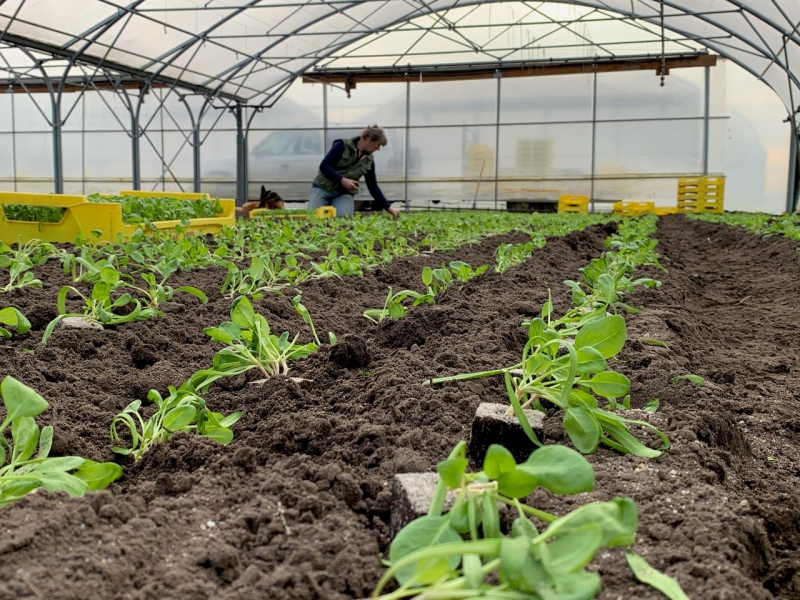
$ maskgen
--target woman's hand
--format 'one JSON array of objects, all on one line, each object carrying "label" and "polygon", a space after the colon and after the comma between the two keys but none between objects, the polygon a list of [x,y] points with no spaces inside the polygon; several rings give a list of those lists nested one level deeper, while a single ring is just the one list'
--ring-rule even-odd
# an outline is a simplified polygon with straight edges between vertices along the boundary
[{"label": "woman's hand", "polygon": [[399,209],[393,206],[388,206],[387,210],[395,219],[399,217],[400,211]]},{"label": "woman's hand", "polygon": [[352,191],[358,190],[360,184],[356,180],[346,177],[342,177],[340,181],[341,185],[346,189]]}]

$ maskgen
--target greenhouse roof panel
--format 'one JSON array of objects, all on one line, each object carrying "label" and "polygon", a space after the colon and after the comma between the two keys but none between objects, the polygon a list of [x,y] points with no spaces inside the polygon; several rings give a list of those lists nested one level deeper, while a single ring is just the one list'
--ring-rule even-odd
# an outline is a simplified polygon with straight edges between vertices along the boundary
[{"label": "greenhouse roof panel", "polygon": [[472,61],[530,61],[587,56],[623,56],[638,53],[693,51],[706,47],[733,60],[770,84],[788,107],[797,103],[797,60],[800,49],[800,0],[589,0],[563,3],[437,0],[64,0],[7,0],[0,4],[0,42],[27,48],[25,60],[4,45],[0,68],[23,78],[42,63],[29,57],[36,51],[67,62],[49,64],[45,72],[69,71],[73,64],[86,64],[135,76],[154,83],[181,85],[211,95],[218,94],[253,103],[269,103],[287,81],[318,68],[357,68],[365,66],[412,65],[417,63],[462,64]]}]

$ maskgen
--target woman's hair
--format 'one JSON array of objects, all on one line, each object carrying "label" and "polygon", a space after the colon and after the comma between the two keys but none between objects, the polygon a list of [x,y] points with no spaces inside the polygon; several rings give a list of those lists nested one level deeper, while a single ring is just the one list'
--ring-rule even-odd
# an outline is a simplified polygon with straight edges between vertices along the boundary
[{"label": "woman's hair", "polygon": [[380,142],[382,146],[387,144],[387,139],[384,132],[382,128],[376,124],[374,125],[369,125],[364,128],[360,134],[361,139]]}]

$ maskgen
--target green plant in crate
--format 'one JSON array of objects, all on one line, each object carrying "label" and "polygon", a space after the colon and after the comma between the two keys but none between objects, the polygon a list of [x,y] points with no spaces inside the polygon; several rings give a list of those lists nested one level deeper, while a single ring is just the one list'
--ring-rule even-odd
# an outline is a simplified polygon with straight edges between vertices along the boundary
[{"label": "green plant in crate", "polygon": [[156,406],[156,412],[146,420],[140,415],[141,401],[137,400],[131,403],[119,414],[114,417],[110,429],[111,439],[114,444],[121,442],[118,427],[126,428],[131,439],[131,444],[129,448],[118,446],[111,448],[114,452],[124,455],[132,455],[136,461],[153,445],[170,439],[179,432],[189,432],[212,439],[225,445],[232,441],[233,434],[230,428],[241,418],[241,413],[234,413],[226,417],[207,408],[205,400],[195,392],[183,386],[178,389],[169,386],[169,396],[163,398],[157,390],[150,390],[147,399]]},{"label": "green plant in crate", "polygon": [[[600,575],[584,569],[600,548],[633,545],[638,524],[638,512],[632,500],[624,498],[586,504],[561,517],[526,505],[520,501],[540,486],[556,494],[575,494],[594,490],[594,472],[586,459],[572,449],[559,446],[547,446],[534,451],[524,463],[517,464],[510,452],[501,446],[493,445],[488,450],[480,473],[468,473],[464,442],[460,442],[447,459],[436,467],[440,477],[428,514],[409,523],[394,538],[389,549],[390,567],[378,583],[371,597],[389,600],[411,597],[442,600],[486,598],[512,600],[589,600],[595,597],[601,585]],[[518,514],[508,536],[501,533],[499,504],[515,508]],[[662,574],[656,583],[651,571],[648,581],[659,589],[680,589],[677,582]],[[456,499],[449,512],[442,514],[447,489],[455,491]],[[398,590],[380,595],[392,577],[398,582]],[[531,518],[544,523],[546,528],[541,533]],[[629,551],[635,564],[641,558]]]},{"label": "green plant in crate", "polygon": [[[0,508],[41,487],[51,492],[65,492],[73,497],[81,496],[88,492],[105,488],[122,474],[121,468],[113,463],[100,463],[74,456],[49,457],[53,436],[53,426],[46,426],[40,430],[34,419],[50,406],[36,391],[7,375],[0,383],[0,391],[7,415],[0,425]],[[11,442],[7,440],[4,433],[11,426]]]},{"label": "green plant in crate", "polygon": [[66,209],[61,207],[57,207],[36,205],[21,205],[6,204],[0,205],[0,209],[5,214],[6,218],[10,220],[27,221],[49,223],[57,223],[61,221]]},{"label": "green plant in crate", "polygon": [[[27,318],[17,309],[14,307],[7,307],[0,310],[0,324],[16,328],[18,334],[24,334],[30,330],[31,325]],[[3,327],[0,326],[0,337],[11,338],[13,334]]]},{"label": "green plant in crate", "polygon": [[[105,325],[115,325],[140,320],[146,320],[154,316],[164,315],[160,311],[149,307],[142,307],[141,302],[135,299],[127,292],[121,293],[116,299],[112,299],[112,294],[127,286],[125,282],[121,280],[121,275],[117,270],[110,267],[104,267],[99,274],[99,280],[94,283],[91,293],[88,297],[72,286],[63,286],[60,290],[57,297],[57,307],[60,314],[48,324],[43,335],[42,344],[46,343],[58,323],[65,317],[78,316]],[[77,294],[84,302],[84,311],[80,313],[71,313],[66,310],[66,297],[71,292]],[[113,311],[126,307],[133,303],[133,309],[126,314],[117,314]]]},{"label": "green plant in crate", "polygon": [[185,385],[190,389],[200,393],[216,380],[222,377],[237,375],[257,367],[266,378],[287,373],[289,369],[288,362],[306,357],[318,350],[318,345],[312,342],[307,344],[297,344],[298,334],[290,340],[288,331],[279,336],[271,333],[269,324],[263,315],[255,313],[251,303],[246,297],[242,296],[233,301],[231,311],[231,321],[224,322],[218,327],[205,328],[204,332],[214,341],[226,344],[225,348],[215,354],[212,368],[196,372]]}]

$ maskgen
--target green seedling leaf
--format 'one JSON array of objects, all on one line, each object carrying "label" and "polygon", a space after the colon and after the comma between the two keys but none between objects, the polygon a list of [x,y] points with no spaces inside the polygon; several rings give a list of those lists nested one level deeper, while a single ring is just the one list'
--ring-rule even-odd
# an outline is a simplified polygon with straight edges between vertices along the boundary
[{"label": "green seedling leaf", "polygon": [[198,410],[195,406],[189,405],[180,405],[166,413],[163,419],[163,426],[168,430],[174,432],[182,430],[198,420]]},{"label": "green seedling leaf", "polygon": [[543,564],[553,578],[558,579],[582,568],[590,562],[602,544],[603,534],[601,528],[593,523],[586,523],[585,525],[575,528],[562,537],[552,542],[540,545],[540,551]]},{"label": "green seedling leaf", "polygon": [[626,553],[626,559],[632,571],[638,580],[656,589],[670,600],[689,600],[689,597],[685,594],[680,585],[675,579],[654,569],[644,558],[629,549]]},{"label": "green seedling leaf", "polygon": [[206,427],[205,433],[203,435],[221,444],[226,445],[230,443],[233,439],[233,433],[228,427]]},{"label": "green seedling leaf", "polygon": [[653,413],[657,412],[660,403],[658,398],[654,398],[646,403],[643,408],[644,411],[649,412],[653,412]]},{"label": "green seedling leaf", "polygon": [[563,424],[568,436],[579,452],[586,454],[593,453],[599,443],[602,431],[600,425],[595,417],[589,411],[582,407],[573,407],[566,409]]},{"label": "green seedling leaf", "polygon": [[597,374],[588,381],[589,388],[597,395],[605,397],[621,397],[628,393],[630,389],[630,381],[626,376],[612,371],[605,371]]},{"label": "green seedling leaf", "polygon": [[535,476],[539,485],[556,494],[574,494],[592,491],[595,485],[594,470],[586,459],[573,449],[559,445],[551,445],[540,448],[533,452],[525,462],[517,466],[517,470],[522,470]]},{"label": "green seedling leaf", "polygon": [[626,426],[623,420],[610,413],[607,413],[598,409],[593,412],[598,419],[604,432],[610,436],[620,446],[619,450],[638,456],[646,458],[654,458],[661,455],[661,451],[652,449],[646,446],[636,439]]},{"label": "green seedling leaf", "polygon": [[122,475],[122,468],[117,464],[108,462],[104,463],[99,463],[87,459],[81,467],[73,473],[75,477],[85,482],[91,491],[96,491],[105,488]]},{"label": "green seedling leaf", "polygon": [[482,570],[482,566],[481,556],[474,554],[464,554],[462,561],[462,569],[467,589],[478,590],[483,583],[484,577]]},{"label": "green seedling leaf", "polygon": [[671,383],[676,384],[680,380],[684,379],[689,381],[699,387],[703,387],[705,383],[704,378],[700,376],[692,374],[686,374],[678,376],[672,378]]},{"label": "green seedling leaf", "polygon": [[232,301],[231,318],[232,322],[242,329],[247,329],[252,328],[255,318],[255,312],[249,300],[245,296],[241,296]]},{"label": "green seedling leaf", "polygon": [[522,498],[526,497],[532,493],[539,483],[536,476],[530,471],[522,468],[518,468],[511,471],[501,473],[497,479],[498,483],[498,492],[501,494],[511,498]]},{"label": "green seedling leaf", "polygon": [[597,350],[606,359],[615,356],[623,347],[627,336],[625,320],[621,315],[610,315],[587,322],[579,331],[575,339],[575,351],[585,347],[591,347]]},{"label": "green seedling leaf", "polygon": [[[392,564],[418,550],[442,544],[460,542],[462,537],[450,526],[449,519],[445,516],[424,516],[413,521],[404,527],[391,543],[389,554]],[[460,562],[460,555],[449,555],[425,559],[401,569],[395,573],[395,577],[400,584],[420,585],[433,583],[443,576],[457,568]]]},{"label": "green seedling leaf", "polygon": [[12,433],[13,445],[12,462],[20,462],[27,461],[33,454],[36,450],[39,439],[39,429],[32,417],[20,417],[12,421]]},{"label": "green seedling leaf", "polygon": [[485,456],[483,464],[483,469],[487,476],[493,479],[498,479],[502,473],[513,472],[516,468],[516,462],[511,453],[504,447],[493,443],[488,449]]},{"label": "green seedling leaf", "polygon": [[606,369],[607,363],[601,352],[592,346],[585,346],[577,350],[578,365],[577,370],[578,374],[595,373],[600,373]]},{"label": "green seedling leaf", "polygon": [[[39,438],[39,449],[36,457],[40,459],[48,457],[52,446],[53,434],[53,427],[48,425],[42,428]],[[3,461],[0,461],[1,465]]]},{"label": "green seedling leaf", "polygon": [[0,394],[7,410],[7,413],[5,422],[11,422],[20,417],[33,417],[38,415],[45,411],[49,405],[37,392],[10,376],[6,376],[0,383]]},{"label": "green seedling leaf", "polygon": [[501,537],[499,512],[494,499],[494,495],[485,491],[481,496],[482,519],[482,526],[483,538],[488,539]]},{"label": "green seedling leaf", "polygon": [[644,344],[659,346],[664,348],[669,349],[669,346],[664,342],[660,340],[648,338],[638,338],[637,341]]},{"label": "green seedling leaf", "polygon": [[115,269],[111,267],[105,267],[100,270],[100,280],[106,283],[110,286],[114,286],[120,279],[120,273]]},{"label": "green seedling leaf", "polygon": [[453,457],[441,462],[437,466],[437,472],[448,488],[453,489],[460,487],[468,462],[466,458],[460,457]]},{"label": "green seedling leaf", "polygon": [[13,307],[7,307],[0,310],[0,323],[16,328],[19,334],[23,334],[30,330],[31,325],[27,318],[17,309]]},{"label": "green seedling leaf", "polygon": [[65,492],[71,497],[79,497],[90,491],[89,485],[84,481],[73,475],[59,471],[54,471],[40,476],[39,480],[43,488],[50,492]]},{"label": "green seedling leaf", "polygon": [[208,302],[208,298],[206,294],[201,290],[195,287],[191,286],[180,286],[175,290],[178,291],[188,293],[196,297],[201,303],[205,304]]},{"label": "green seedling leaf", "polygon": [[581,507],[550,524],[548,528],[540,537],[544,539],[550,539],[568,532],[577,530],[588,524],[593,524],[600,528],[602,535],[601,545],[610,547],[617,546],[630,545],[634,543],[636,530],[638,525],[638,513],[635,503],[629,498],[616,498],[610,501],[588,504]]}]

